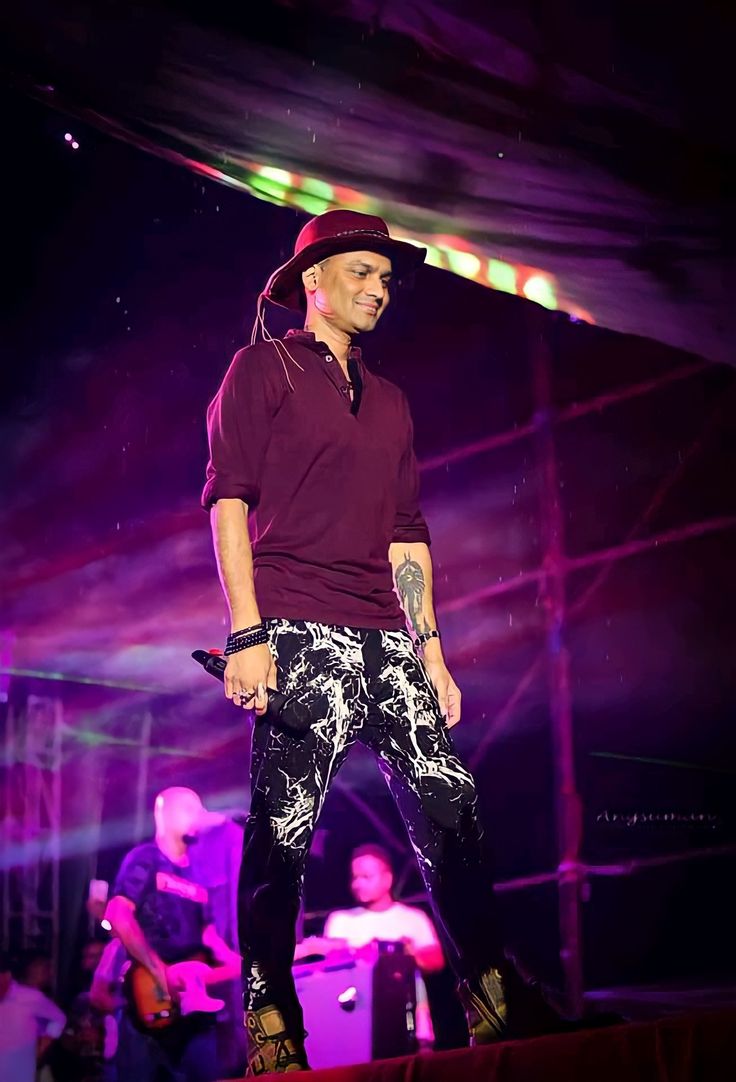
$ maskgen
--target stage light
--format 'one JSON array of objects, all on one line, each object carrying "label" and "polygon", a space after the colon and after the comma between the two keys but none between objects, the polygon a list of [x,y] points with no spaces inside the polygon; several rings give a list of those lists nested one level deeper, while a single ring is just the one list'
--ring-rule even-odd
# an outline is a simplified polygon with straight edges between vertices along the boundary
[{"label": "stage light", "polygon": [[103,918],[100,923],[102,928],[106,931],[111,932],[112,930],[112,926],[110,922],[107,918]]},{"label": "stage light", "polygon": [[495,259],[489,259],[488,263],[487,276],[489,284],[497,290],[515,294],[517,291],[517,273],[515,268],[510,264],[501,260]]},{"label": "stage light", "polygon": [[448,249],[446,253],[450,269],[455,273],[467,278],[472,279],[476,278],[481,268],[481,263],[477,256],[470,252]]},{"label": "stage light", "polygon": [[292,203],[314,216],[320,215],[330,208],[330,203],[323,199],[302,191],[295,191],[290,199]]},{"label": "stage light", "polygon": [[266,166],[261,166],[258,171],[259,175],[265,179],[269,180],[282,187],[293,187],[293,182],[292,174],[285,170],[278,168]]},{"label": "stage light", "polygon": [[545,277],[541,275],[532,275],[525,283],[523,287],[523,293],[529,299],[548,309],[557,309],[557,301],[554,290],[549,280]]},{"label": "stage light", "polygon": [[67,132],[64,137],[65,141],[69,143],[73,142],[73,137],[71,133]]},{"label": "stage light", "polygon": [[397,231],[392,231],[393,235],[398,239],[404,242],[420,248],[425,248],[427,252],[425,259],[426,264],[434,267],[443,268],[445,264],[442,253],[438,248],[428,243],[424,240],[417,239]]},{"label": "stage light", "polygon": [[72,149],[77,150],[75,149],[79,149],[79,145],[80,145],[76,140],[72,140],[71,145]]},{"label": "stage light", "polygon": [[280,180],[275,180],[268,176],[254,175],[250,181],[250,186],[256,195],[269,201],[274,202],[280,205],[284,205],[287,192],[287,189]]},{"label": "stage light", "polygon": [[317,178],[304,177],[301,183],[301,190],[307,194],[331,203],[334,199],[335,195],[334,188],[329,184]]},{"label": "stage light", "polygon": [[[562,308],[586,322],[595,323],[591,314],[577,309],[564,294],[564,288],[558,296],[558,283],[554,276],[544,271],[518,265],[487,256],[483,249],[460,235],[418,232],[414,237],[405,235],[403,228],[397,229],[389,220],[389,229],[398,238],[428,249],[426,263],[500,291],[523,296],[549,309],[556,310]],[[208,166],[193,164],[208,175],[250,192],[254,196],[279,205],[297,207],[313,216],[346,206],[368,213],[383,214],[382,204],[373,197],[344,186],[331,184],[322,179],[255,162],[246,162],[239,178],[224,174]],[[495,151],[497,158],[504,159],[505,151]]]}]

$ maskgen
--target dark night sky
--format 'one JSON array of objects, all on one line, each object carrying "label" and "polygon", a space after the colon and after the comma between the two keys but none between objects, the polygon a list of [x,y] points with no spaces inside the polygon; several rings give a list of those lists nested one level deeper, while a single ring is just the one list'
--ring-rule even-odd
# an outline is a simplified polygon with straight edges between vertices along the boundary
[{"label": "dark night sky", "polygon": [[[254,300],[269,271],[288,254],[302,217],[208,182],[5,92],[2,133],[13,164],[6,178],[2,453],[5,463],[1,520],[4,623],[12,639],[12,662],[19,667],[113,680],[156,690],[106,692],[60,683],[68,721],[82,731],[127,733],[134,713],[153,704],[157,741],[200,752],[198,762],[161,759],[150,785],[187,775],[221,803],[246,801],[247,734],[187,656],[190,649],[219,643],[224,614],[199,497],[206,454],[204,411],[235,348],[249,338]],[[448,453],[526,424],[531,417],[530,352],[540,331],[555,340],[554,396],[561,406],[676,371],[696,359],[654,343],[566,323],[516,298],[492,293],[438,271],[428,271],[368,346],[369,363],[406,388],[414,408],[419,456],[435,463],[422,475],[449,659],[465,694],[467,716],[457,743],[471,757],[493,725],[489,752],[478,765],[484,807],[503,876],[551,868],[555,859],[547,693],[542,664],[515,707],[504,709],[518,682],[543,649],[543,615],[537,582],[495,597],[484,593],[491,585],[537,568],[541,557],[538,505],[540,478],[531,439],[445,461]],[[734,684],[733,528],[649,551],[615,566],[570,627],[578,767],[586,808],[586,854],[594,861],[729,842],[734,832],[732,771]],[[733,372],[712,364],[702,372],[563,426],[558,438],[568,551],[574,556],[736,513]],[[692,864],[647,885],[650,970],[671,964],[677,919],[705,905]],[[627,832],[601,828],[595,817],[606,805],[628,811],[640,804],[713,810],[721,817],[716,833],[680,828]],[[329,854],[340,860],[353,840],[368,840],[372,830],[357,816],[347,836],[345,798],[336,793],[325,814]],[[345,785],[368,794],[393,828],[396,823],[373,769],[360,754],[344,772]],[[627,979],[642,957],[621,963],[602,944],[593,962],[601,979]],[[640,913],[640,889],[629,879],[602,912]],[[599,752],[700,764],[697,771],[600,758]],[[309,904],[317,907],[345,899],[317,877],[308,883]],[[594,579],[595,569],[575,572],[568,585],[573,606]],[[714,879],[724,909],[713,911],[711,949],[729,896]],[[678,947],[681,966],[697,967],[696,947]],[[553,906],[543,917],[551,943],[555,924]],[[63,140],[67,129],[80,140],[76,153]]]}]

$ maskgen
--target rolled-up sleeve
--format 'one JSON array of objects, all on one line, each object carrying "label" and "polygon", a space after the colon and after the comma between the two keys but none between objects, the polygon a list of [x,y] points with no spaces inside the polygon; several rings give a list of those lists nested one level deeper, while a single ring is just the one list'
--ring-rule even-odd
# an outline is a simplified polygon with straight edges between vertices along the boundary
[{"label": "rolled-up sleeve", "polygon": [[397,503],[394,529],[392,539],[393,543],[410,543],[425,542],[428,546],[431,542],[429,530],[419,505],[419,494],[420,488],[419,473],[413,445],[414,438],[413,425],[408,405],[402,394],[406,443],[399,465],[397,484]]},{"label": "rolled-up sleeve", "polygon": [[235,356],[215,397],[207,409],[207,425],[210,454],[201,502],[205,511],[209,511],[218,499],[239,498],[250,507],[258,505],[263,464],[270,438],[272,422],[283,398],[274,363],[280,368],[269,346],[259,345],[238,351]]}]

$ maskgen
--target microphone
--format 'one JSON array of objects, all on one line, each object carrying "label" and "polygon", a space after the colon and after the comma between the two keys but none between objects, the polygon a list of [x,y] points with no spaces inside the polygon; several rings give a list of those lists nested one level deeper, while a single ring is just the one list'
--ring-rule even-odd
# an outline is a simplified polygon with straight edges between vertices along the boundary
[{"label": "microphone", "polygon": [[[308,706],[294,695],[288,696],[274,689],[267,688],[267,707],[264,717],[274,725],[296,735],[302,735],[310,728],[311,716]],[[194,650],[191,655],[193,659],[203,666],[206,672],[223,682],[227,659],[224,655],[202,650]]]}]

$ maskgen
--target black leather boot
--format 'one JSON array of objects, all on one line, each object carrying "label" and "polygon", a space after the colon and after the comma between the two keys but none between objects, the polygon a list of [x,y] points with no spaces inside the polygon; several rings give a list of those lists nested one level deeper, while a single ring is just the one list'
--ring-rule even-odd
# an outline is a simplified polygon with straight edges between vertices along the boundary
[{"label": "black leather boot", "polygon": [[304,1044],[303,1036],[299,1039],[288,1033],[283,1016],[276,1006],[268,1005],[258,1010],[245,1012],[245,1023],[247,1042],[247,1059],[246,1078],[262,1075],[292,1072],[309,1069]]},{"label": "black leather boot", "polygon": [[466,1014],[471,1046],[499,1041],[564,1032],[577,1028],[574,1023],[568,1022],[548,999],[539,982],[523,977],[513,961],[505,960],[499,967],[489,968],[479,975],[459,984],[458,992]]},{"label": "black leather boot", "polygon": [[494,1043],[505,1039],[507,1035],[507,1007],[504,988],[499,969],[492,968],[487,970],[476,978],[458,983],[457,991],[465,1012],[471,1046]]},{"label": "black leather boot", "polygon": [[625,1023],[626,1019],[612,1012],[573,1019],[564,1017],[559,1006],[554,1003],[552,995],[540,982],[527,975],[511,957],[503,961],[498,968],[489,968],[479,975],[458,984],[458,993],[465,1010],[471,1046],[506,1040],[521,1039],[544,1035],[567,1033]]}]

